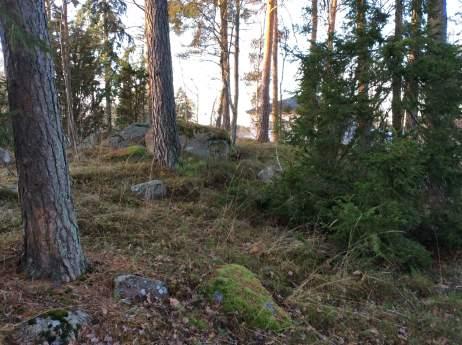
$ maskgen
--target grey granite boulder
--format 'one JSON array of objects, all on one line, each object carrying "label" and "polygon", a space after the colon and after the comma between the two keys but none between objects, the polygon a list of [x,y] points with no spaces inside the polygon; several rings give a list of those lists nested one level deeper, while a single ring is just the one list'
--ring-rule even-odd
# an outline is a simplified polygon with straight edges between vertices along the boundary
[{"label": "grey granite boulder", "polygon": [[[225,160],[229,158],[230,150],[230,141],[221,130],[210,128],[206,126],[201,126],[196,124],[192,124],[185,129],[184,123],[179,129],[180,129],[179,139],[182,152],[190,154],[201,159],[210,160]],[[154,155],[154,143],[152,130],[150,129],[146,134],[145,138],[146,148],[151,155]]]},{"label": "grey granite boulder", "polygon": [[164,182],[157,180],[153,180],[151,181],[135,185],[131,187],[131,191],[138,197],[143,200],[148,201],[159,200],[165,198],[167,194],[167,188]]},{"label": "grey granite boulder", "polygon": [[271,182],[274,178],[281,175],[282,171],[282,169],[278,166],[274,165],[270,165],[261,170],[257,175],[258,179],[266,183],[267,183]]},{"label": "grey granite boulder", "polygon": [[163,299],[168,297],[168,290],[166,284],[161,281],[155,280],[140,276],[128,274],[126,275],[119,275],[114,280],[114,297],[128,303],[141,302],[149,298]]},{"label": "grey granite boulder", "polygon": [[39,344],[60,345],[65,345],[76,340],[79,330],[90,322],[90,316],[85,312],[78,310],[69,311],[58,309],[49,311],[25,322],[18,326],[7,339],[8,344],[33,345]]},{"label": "grey granite boulder", "polygon": [[149,125],[144,123],[135,123],[130,125],[122,130],[112,135],[109,139],[109,145],[114,148],[122,148],[127,147],[133,145],[145,145],[145,136],[149,129]]}]

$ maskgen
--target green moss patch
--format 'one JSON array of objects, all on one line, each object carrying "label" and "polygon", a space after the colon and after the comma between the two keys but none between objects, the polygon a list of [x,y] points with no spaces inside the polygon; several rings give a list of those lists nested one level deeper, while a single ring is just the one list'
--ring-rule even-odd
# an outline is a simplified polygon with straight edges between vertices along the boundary
[{"label": "green moss patch", "polygon": [[193,137],[198,133],[207,133],[210,140],[226,140],[229,144],[231,141],[228,132],[222,129],[214,127],[208,126],[200,125],[196,123],[188,122],[178,118],[177,122],[179,133],[184,135],[189,138]]},{"label": "green moss patch", "polygon": [[107,159],[114,160],[141,159],[148,157],[148,155],[147,151],[145,147],[140,145],[133,145],[128,147],[124,148],[117,149],[109,153],[106,157]]},{"label": "green moss patch", "polygon": [[243,266],[235,264],[229,264],[219,268],[208,282],[207,289],[208,296],[214,301],[221,304],[226,312],[233,313],[237,313],[249,326],[261,329],[276,331],[281,331],[287,328],[291,325],[291,320],[289,316],[282,308],[277,305],[269,292],[264,288],[259,280],[253,273]]},{"label": "green moss patch", "polygon": [[70,315],[69,314],[68,311],[61,309],[57,309],[49,311],[41,316],[42,317],[47,318],[47,317],[53,320],[63,322],[67,322],[66,318]]}]

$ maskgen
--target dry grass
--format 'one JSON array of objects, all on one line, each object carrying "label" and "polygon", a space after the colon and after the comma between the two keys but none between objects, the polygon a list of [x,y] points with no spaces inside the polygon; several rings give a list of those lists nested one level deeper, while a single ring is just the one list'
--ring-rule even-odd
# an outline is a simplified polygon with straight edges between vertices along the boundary
[{"label": "dry grass", "polygon": [[[230,185],[256,186],[255,173],[264,164],[275,161],[275,148],[271,145],[259,146],[245,141],[239,149],[241,160],[212,166],[193,160],[187,161],[177,175],[152,169],[150,160],[107,160],[107,149],[92,150],[83,155],[82,160],[73,163],[71,171],[80,228],[86,253],[92,263],[92,270],[80,280],[64,286],[55,286],[39,281],[31,282],[15,269],[21,246],[17,204],[13,201],[1,201],[1,212],[9,208],[14,215],[9,218],[12,226],[0,232],[0,285],[0,332],[10,330],[15,324],[50,308],[76,306],[87,310],[96,322],[83,332],[79,343],[84,344],[96,339],[104,344],[183,344],[462,344],[462,298],[455,288],[449,293],[439,293],[434,289],[438,278],[430,273],[403,274],[398,272],[368,271],[353,261],[347,271],[341,265],[341,255],[322,235],[283,228],[262,217],[257,209],[245,209],[228,196]],[[255,272],[279,303],[291,313],[296,325],[283,334],[276,335],[249,329],[234,315],[226,315],[202,296],[201,285],[214,268],[224,263],[239,263]],[[152,302],[130,307],[112,299],[112,278],[120,272],[138,273],[166,281],[174,302]],[[132,196],[129,187],[150,178],[159,178],[166,181],[169,187],[168,199],[149,204],[143,203]],[[447,280],[457,285],[462,271],[459,257],[442,270]],[[283,161],[290,155],[283,146],[278,149]],[[102,341],[111,337],[114,341]]]}]

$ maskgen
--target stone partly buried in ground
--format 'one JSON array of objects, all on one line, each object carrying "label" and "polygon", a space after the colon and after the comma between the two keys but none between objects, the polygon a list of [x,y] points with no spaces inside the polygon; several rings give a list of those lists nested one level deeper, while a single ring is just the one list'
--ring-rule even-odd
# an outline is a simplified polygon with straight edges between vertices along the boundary
[{"label": "stone partly buried in ground", "polygon": [[274,165],[270,165],[259,171],[257,175],[258,179],[262,181],[263,182],[267,183],[271,182],[274,178],[281,175],[282,173],[282,169],[278,166]]},{"label": "stone partly buried in ground", "polygon": [[153,180],[148,182],[135,185],[131,187],[131,191],[139,198],[148,201],[159,200],[165,198],[167,194],[167,189],[166,184],[159,180]]},{"label": "stone partly buried in ground", "polygon": [[235,313],[251,327],[267,330],[277,331],[281,331],[291,326],[291,320],[289,316],[274,300],[271,295],[263,286],[256,276],[246,268],[242,266],[234,264],[229,264],[218,268],[209,280],[207,284],[206,290],[209,297],[214,303],[220,304],[225,312]]},{"label": "stone partly buried in ground", "polygon": [[119,275],[114,280],[114,297],[128,303],[141,302],[149,298],[163,299],[168,297],[168,290],[166,285],[163,281],[153,280],[145,277],[134,275]]},{"label": "stone partly buried in ground", "polygon": [[89,323],[90,319],[89,315],[82,311],[78,310],[70,311],[58,309],[49,311],[21,324],[13,332],[7,339],[7,344],[30,345],[42,344],[57,345],[65,345],[75,341],[78,333],[81,328]]}]

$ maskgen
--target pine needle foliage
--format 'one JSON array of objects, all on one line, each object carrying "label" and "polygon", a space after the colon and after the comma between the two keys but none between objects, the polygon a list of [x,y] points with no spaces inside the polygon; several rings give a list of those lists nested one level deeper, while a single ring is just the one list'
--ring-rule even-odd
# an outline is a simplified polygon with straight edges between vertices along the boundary
[{"label": "pine needle foliage", "polygon": [[[298,158],[284,174],[280,180],[269,188],[264,206],[290,225],[308,225],[313,229],[320,229],[328,234],[349,253],[389,265],[404,268],[429,266],[435,250],[460,248],[462,244],[462,220],[460,215],[462,183],[461,156],[462,130],[456,125],[460,122],[462,102],[462,57],[460,46],[435,41],[423,29],[417,38],[410,39],[409,35],[398,41],[381,36],[388,16],[372,6],[365,8],[367,26],[360,34],[354,28],[358,9],[351,2],[350,31],[337,39],[331,51],[326,44],[319,44],[303,59],[299,95],[299,115],[287,139],[298,149]],[[418,115],[416,124],[399,133],[394,132],[391,122],[391,76],[400,73],[405,81],[412,76],[419,86],[419,95],[416,105],[405,95],[402,101],[405,108],[417,105]],[[405,56],[411,45],[415,46],[413,39],[417,40],[420,51],[419,58],[414,64],[397,63],[396,56]]]}]

